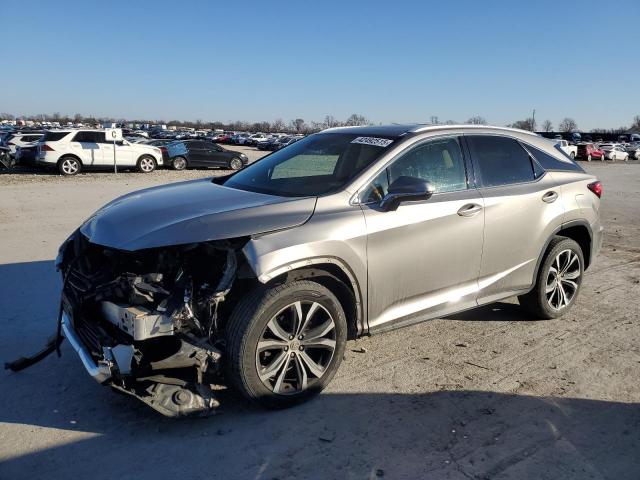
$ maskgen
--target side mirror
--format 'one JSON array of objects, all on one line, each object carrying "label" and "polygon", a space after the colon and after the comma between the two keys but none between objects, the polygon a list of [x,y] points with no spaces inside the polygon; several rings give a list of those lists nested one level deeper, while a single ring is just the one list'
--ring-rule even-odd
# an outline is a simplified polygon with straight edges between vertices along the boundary
[{"label": "side mirror", "polygon": [[433,186],[429,181],[417,177],[399,176],[389,187],[388,192],[380,202],[380,206],[383,210],[388,211],[396,210],[402,202],[408,201],[425,200],[431,197],[435,190]]}]

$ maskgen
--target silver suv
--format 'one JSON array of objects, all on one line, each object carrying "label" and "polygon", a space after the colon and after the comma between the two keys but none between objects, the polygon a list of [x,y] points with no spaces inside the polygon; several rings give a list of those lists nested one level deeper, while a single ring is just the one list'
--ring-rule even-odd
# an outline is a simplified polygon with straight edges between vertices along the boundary
[{"label": "silver suv", "polygon": [[323,390],[341,363],[347,339],[384,331],[516,296],[533,318],[556,318],[567,312],[577,300],[585,269],[591,264],[601,244],[602,232],[599,216],[601,184],[547,140],[526,131],[482,126],[392,126],[331,129],[305,138],[229,176],[160,186],[123,196],[94,213],[62,246],[56,263],[64,278],[59,328],[97,381],[134,396],[166,415],[205,414],[220,406],[212,386],[230,383],[249,399],[270,407],[283,407],[303,401]]}]

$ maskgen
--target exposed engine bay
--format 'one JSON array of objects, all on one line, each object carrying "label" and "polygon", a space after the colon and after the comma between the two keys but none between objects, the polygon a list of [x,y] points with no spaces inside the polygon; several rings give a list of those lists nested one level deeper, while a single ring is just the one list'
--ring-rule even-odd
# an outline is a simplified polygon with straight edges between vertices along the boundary
[{"label": "exposed engine bay", "polygon": [[220,404],[213,394],[221,381],[221,361],[224,350],[224,327],[234,301],[235,291],[244,291],[239,286],[244,282],[248,288],[256,281],[243,256],[238,254],[247,240],[225,240],[128,252],[89,243],[78,230],[62,248],[57,263],[64,280],[61,311],[63,335],[86,349],[100,370],[97,380],[138,398],[164,415],[175,416],[212,413]]}]

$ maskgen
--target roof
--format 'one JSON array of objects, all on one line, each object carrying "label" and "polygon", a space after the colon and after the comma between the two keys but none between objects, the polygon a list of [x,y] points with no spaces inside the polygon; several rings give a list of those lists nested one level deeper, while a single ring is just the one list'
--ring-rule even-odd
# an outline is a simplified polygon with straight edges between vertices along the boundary
[{"label": "roof", "polygon": [[397,137],[409,133],[420,133],[434,131],[459,130],[460,129],[471,130],[508,131],[537,136],[534,132],[514,128],[485,125],[464,124],[450,125],[445,124],[439,125],[417,124],[393,124],[381,126],[366,126],[340,127],[323,130],[321,133],[331,132],[334,133],[351,133],[361,135],[371,135],[390,136]]}]

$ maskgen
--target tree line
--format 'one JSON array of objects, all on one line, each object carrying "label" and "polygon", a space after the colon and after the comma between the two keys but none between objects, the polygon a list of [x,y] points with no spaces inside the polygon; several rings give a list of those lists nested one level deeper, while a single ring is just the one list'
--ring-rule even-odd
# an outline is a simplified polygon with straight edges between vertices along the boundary
[{"label": "tree line", "polygon": [[[107,123],[136,124],[151,124],[173,126],[177,128],[218,129],[233,131],[249,131],[271,133],[279,132],[308,134],[335,127],[348,126],[372,125],[373,123],[364,116],[359,114],[352,114],[345,120],[338,120],[332,115],[326,115],[322,121],[306,121],[302,118],[295,118],[286,123],[281,117],[271,121],[253,122],[239,121],[227,122],[198,120],[192,121],[153,119],[143,119],[129,120],[122,118],[86,116],[78,113],[72,116],[61,114],[57,112],[52,114],[42,114],[26,116],[16,116],[10,113],[0,113],[0,120],[14,120],[19,119],[37,122],[81,123],[90,125]],[[506,125],[509,127],[532,131],[553,132],[554,124],[548,119],[541,122],[539,131],[535,118],[530,117]],[[592,129],[591,133],[622,133],[629,130],[640,131],[640,115],[636,115],[629,127],[622,126],[618,128],[607,129],[599,128]],[[558,124],[558,131],[565,133],[570,133],[578,130],[578,123],[571,117],[565,117]],[[486,117],[475,115],[466,120],[465,124],[488,125]],[[440,121],[439,116],[431,116],[428,123],[434,125],[460,123],[452,120]]]}]

